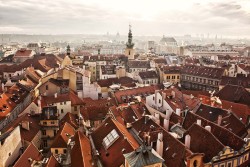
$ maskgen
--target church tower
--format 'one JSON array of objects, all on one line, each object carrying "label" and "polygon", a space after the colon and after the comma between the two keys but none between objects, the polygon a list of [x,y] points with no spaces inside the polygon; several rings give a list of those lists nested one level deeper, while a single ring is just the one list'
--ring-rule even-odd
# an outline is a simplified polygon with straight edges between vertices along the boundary
[{"label": "church tower", "polygon": [[67,45],[67,50],[66,48],[67,54],[67,56],[71,57],[70,56],[71,50],[69,45]]},{"label": "church tower", "polygon": [[132,39],[133,35],[132,37],[131,25],[129,25],[128,41],[126,44],[126,47],[125,54],[128,58],[129,60],[134,59],[135,51],[133,47],[134,47],[134,42],[133,44]]}]

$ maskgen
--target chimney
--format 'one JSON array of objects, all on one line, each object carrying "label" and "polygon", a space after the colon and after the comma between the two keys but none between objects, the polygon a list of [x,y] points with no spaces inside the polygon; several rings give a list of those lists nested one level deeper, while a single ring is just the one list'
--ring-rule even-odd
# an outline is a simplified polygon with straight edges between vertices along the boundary
[{"label": "chimney", "polygon": [[190,98],[193,99],[195,97],[191,94],[190,93]]},{"label": "chimney", "polygon": [[41,101],[39,97],[37,102],[38,104],[38,113],[41,113],[42,108],[41,107]]},{"label": "chimney", "polygon": [[29,125],[29,121],[23,121],[21,124],[22,128],[23,128],[29,131],[30,129]]},{"label": "chimney", "polygon": [[205,126],[205,129],[210,132],[211,132],[211,126]]},{"label": "chimney", "polygon": [[171,94],[174,99],[175,97],[175,93],[172,89]]},{"label": "chimney", "polygon": [[55,92],[54,97],[57,98],[57,93],[56,94]]},{"label": "chimney", "polygon": [[155,113],[155,117],[156,119],[160,119],[160,114],[159,113]]},{"label": "chimney", "polygon": [[2,88],[3,93],[5,91],[4,84],[4,83],[1,84]]},{"label": "chimney", "polygon": [[190,149],[191,137],[188,133],[185,137],[185,146]]},{"label": "chimney", "polygon": [[201,125],[201,120],[199,119],[197,119],[197,123],[200,127]]},{"label": "chimney", "polygon": [[218,125],[221,125],[222,119],[222,115],[219,115],[218,118],[218,122],[217,120]]},{"label": "chimney", "polygon": [[165,131],[169,131],[169,120],[168,119],[164,119],[164,128],[167,130]]},{"label": "chimney", "polygon": [[181,113],[181,112],[180,108],[176,108],[176,113],[179,117]]},{"label": "chimney", "polygon": [[156,146],[156,150],[158,154],[162,157],[163,155],[163,135],[161,131],[159,134],[158,132],[158,137]]}]

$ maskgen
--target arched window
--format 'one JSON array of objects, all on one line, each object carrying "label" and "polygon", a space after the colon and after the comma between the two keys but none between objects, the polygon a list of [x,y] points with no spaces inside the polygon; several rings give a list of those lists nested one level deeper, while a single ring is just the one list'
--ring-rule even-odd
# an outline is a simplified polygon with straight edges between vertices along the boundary
[{"label": "arched window", "polygon": [[193,167],[197,167],[197,161],[196,159],[193,163]]}]

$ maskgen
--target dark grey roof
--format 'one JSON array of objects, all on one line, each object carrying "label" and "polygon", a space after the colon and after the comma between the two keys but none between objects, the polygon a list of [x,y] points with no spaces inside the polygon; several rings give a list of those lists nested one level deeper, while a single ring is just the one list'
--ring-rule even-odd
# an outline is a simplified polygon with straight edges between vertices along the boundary
[{"label": "dark grey roof", "polygon": [[164,160],[157,156],[151,152],[152,148],[148,146],[143,145],[136,150],[130,153],[124,154],[123,154],[128,163],[129,163],[130,167],[139,167],[146,166],[158,163],[162,163]]},{"label": "dark grey roof", "polygon": [[173,42],[178,42],[172,37],[163,37],[160,41],[160,43],[164,43]]}]

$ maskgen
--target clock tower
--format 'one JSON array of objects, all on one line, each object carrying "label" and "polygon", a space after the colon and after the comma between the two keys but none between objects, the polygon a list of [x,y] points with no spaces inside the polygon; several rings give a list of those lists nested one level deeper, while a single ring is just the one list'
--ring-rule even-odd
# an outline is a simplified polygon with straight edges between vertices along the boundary
[{"label": "clock tower", "polygon": [[134,59],[135,51],[133,47],[134,47],[134,42],[133,44],[132,39],[133,35],[132,37],[131,25],[129,25],[128,41],[126,44],[126,47],[125,54],[128,58],[130,60]]}]

